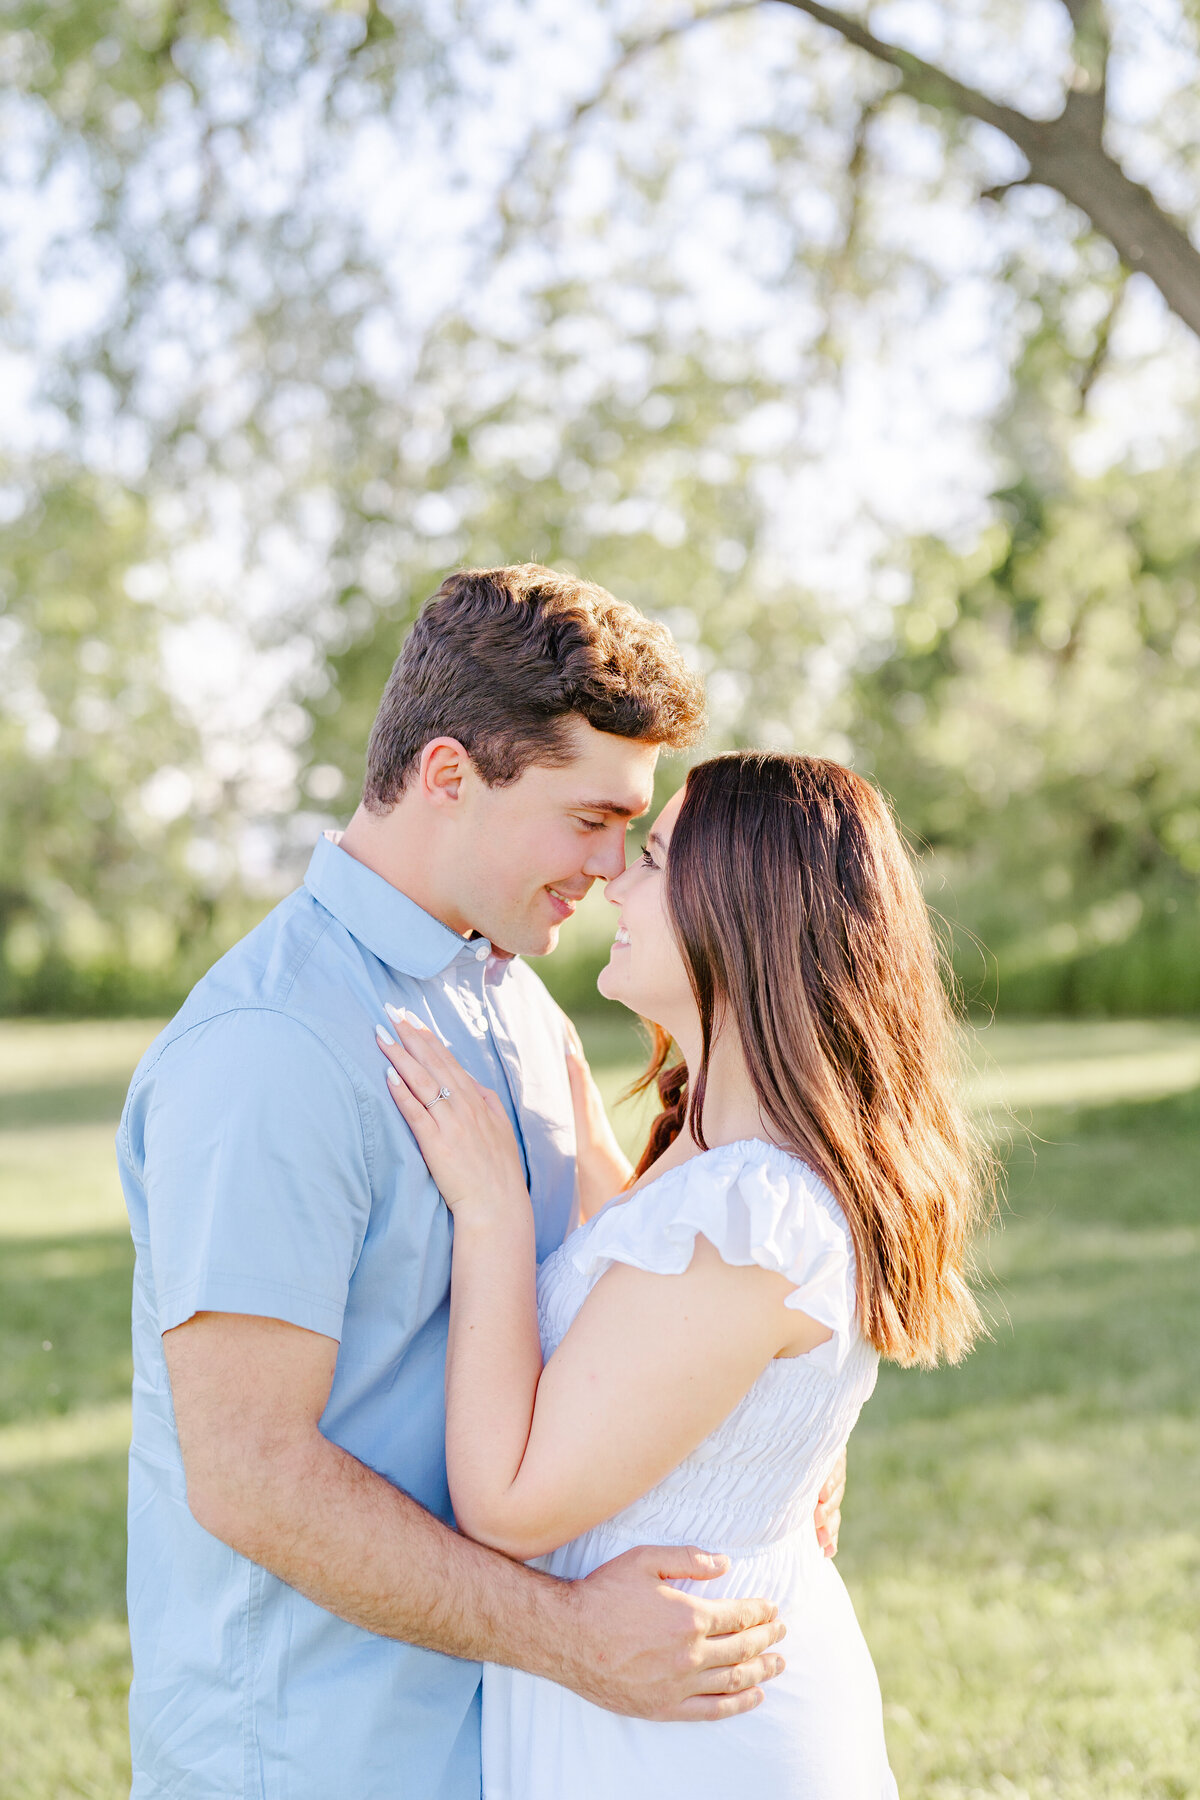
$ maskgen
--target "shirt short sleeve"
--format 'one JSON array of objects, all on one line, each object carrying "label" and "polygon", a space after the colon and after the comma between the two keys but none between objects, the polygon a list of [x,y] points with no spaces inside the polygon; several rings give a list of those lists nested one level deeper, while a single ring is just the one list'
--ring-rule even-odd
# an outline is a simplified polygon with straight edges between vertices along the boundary
[{"label": "shirt short sleeve", "polygon": [[144,1117],[144,1170],[153,1284],[160,1331],[167,1331],[202,1310],[270,1316],[340,1340],[349,1283],[365,1234],[372,1199],[368,1149],[355,1083],[339,1056],[310,1027],[283,1013],[245,1008],[198,1024],[168,1046],[150,1074]]}]

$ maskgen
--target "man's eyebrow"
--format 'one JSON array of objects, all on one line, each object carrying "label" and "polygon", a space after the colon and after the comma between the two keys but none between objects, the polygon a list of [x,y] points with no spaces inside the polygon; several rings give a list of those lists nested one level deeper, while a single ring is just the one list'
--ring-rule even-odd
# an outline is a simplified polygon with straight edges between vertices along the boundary
[{"label": "man's eyebrow", "polygon": [[648,806],[635,807],[609,800],[580,799],[573,803],[573,810],[592,811],[606,813],[626,819],[631,819],[641,816],[648,810]]}]

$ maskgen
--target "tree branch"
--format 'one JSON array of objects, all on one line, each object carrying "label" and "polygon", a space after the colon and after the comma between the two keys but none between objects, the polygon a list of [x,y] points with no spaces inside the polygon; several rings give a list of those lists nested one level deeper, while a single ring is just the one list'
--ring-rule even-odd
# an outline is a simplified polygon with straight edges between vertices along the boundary
[{"label": "tree branch", "polygon": [[994,185],[980,191],[979,199],[998,202],[1004,199],[1010,193],[1020,188],[1033,185],[1029,171],[1011,180]]},{"label": "tree branch", "polygon": [[1108,64],[1111,44],[1110,34],[1102,0],[1061,0],[1071,20],[1073,68],[1062,116],[1070,115],[1075,129],[1101,146],[1106,118]]},{"label": "tree branch", "polygon": [[691,14],[648,35],[627,40],[618,59],[605,74],[601,82],[589,97],[576,104],[568,123],[568,130],[605,100],[619,76],[645,53],[660,48],[686,35],[694,29],[712,22],[759,9],[763,0],[726,0],[726,3]]},{"label": "tree branch", "polygon": [[848,194],[841,242],[830,251],[821,285],[824,297],[825,325],[815,346],[816,351],[837,367],[841,360],[834,327],[835,299],[837,292],[852,282],[863,206],[863,194],[869,163],[869,136],[871,127],[890,97],[890,93],[877,93],[866,100],[859,109],[846,170]]},{"label": "tree branch", "polygon": [[1128,271],[1122,270],[1115,285],[1105,314],[1097,328],[1092,351],[1081,371],[1078,393],[1077,410],[1080,415],[1085,413],[1092,388],[1102,372],[1110,350],[1113,331],[1125,296],[1128,280]]},{"label": "tree branch", "polygon": [[503,228],[496,254],[504,255],[519,227],[514,197],[522,179],[547,135],[559,136],[563,148],[578,125],[608,99],[621,76],[644,55],[686,35],[696,28],[717,20],[756,10],[761,6],[762,0],[726,0],[723,4],[685,16],[653,33],[625,41],[619,56],[605,71],[600,81],[590,94],[575,104],[564,125],[549,133],[538,131],[531,136],[510,168],[499,193],[498,208]]},{"label": "tree branch", "polygon": [[[962,82],[923,59],[878,38],[858,20],[814,0],[776,0],[823,25],[899,75],[897,88],[922,103],[983,122],[1002,132],[1027,157],[1029,182],[1050,187],[1082,211],[1130,269],[1144,272],[1158,288],[1169,308],[1200,337],[1200,253],[1181,223],[1168,215],[1145,186],[1132,180],[1106,150],[1102,141],[1105,61],[1099,62],[1100,87],[1093,92],[1074,88],[1057,118],[1037,120]],[[1076,44],[1089,32],[1094,55],[1107,55],[1107,30],[1099,0],[1062,0],[1076,25]]]},{"label": "tree branch", "polygon": [[859,111],[846,170],[849,194],[843,238],[834,258],[835,274],[841,275],[849,272],[857,245],[862,207],[862,189],[868,164],[870,129],[886,101],[886,95],[875,95],[866,101]]},{"label": "tree branch", "polygon": [[918,101],[982,120],[1016,141],[1015,133],[1035,123],[1024,114],[967,85],[921,57],[878,38],[861,21],[814,0],[776,0],[780,4],[811,17],[875,59],[896,71],[900,77],[899,89]]},{"label": "tree branch", "polygon": [[[645,37],[629,41],[593,93],[574,107],[567,131],[603,103],[619,76],[637,59],[706,23],[777,3],[812,19],[898,76],[894,90],[936,110],[985,123],[1005,136],[1025,156],[1029,170],[1015,181],[990,189],[984,197],[998,199],[1015,186],[1040,185],[1053,189],[1085,214],[1099,234],[1109,241],[1128,270],[1146,273],[1171,310],[1200,338],[1200,253],[1184,225],[1161,208],[1148,188],[1130,178],[1103,145],[1109,36],[1102,0],[1060,0],[1072,20],[1075,73],[1060,114],[1050,119],[1034,118],[972,86],[913,53],[879,38],[861,20],[816,0],[731,0],[726,4],[693,13]],[[507,239],[514,223],[508,195],[536,147],[532,141],[505,185],[500,206]]]}]

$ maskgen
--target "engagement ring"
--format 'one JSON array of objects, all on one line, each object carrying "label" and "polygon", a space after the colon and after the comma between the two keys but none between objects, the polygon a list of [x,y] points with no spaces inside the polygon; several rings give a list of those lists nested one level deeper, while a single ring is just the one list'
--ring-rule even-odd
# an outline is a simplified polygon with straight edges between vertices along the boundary
[{"label": "engagement ring", "polygon": [[427,1110],[431,1110],[441,1100],[451,1097],[451,1092],[447,1087],[443,1086],[435,1097],[427,1104]]}]

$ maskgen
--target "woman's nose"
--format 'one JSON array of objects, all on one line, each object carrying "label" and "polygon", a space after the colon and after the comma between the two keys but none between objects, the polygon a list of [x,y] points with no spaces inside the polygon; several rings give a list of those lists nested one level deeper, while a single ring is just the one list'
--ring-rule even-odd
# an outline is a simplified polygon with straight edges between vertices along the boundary
[{"label": "woman's nose", "polygon": [[615,905],[620,905],[623,897],[625,877],[629,870],[623,868],[621,872],[608,880],[604,890],[604,898]]}]

